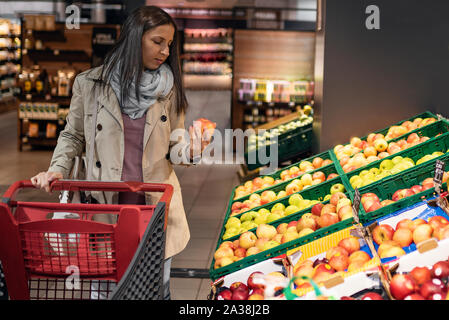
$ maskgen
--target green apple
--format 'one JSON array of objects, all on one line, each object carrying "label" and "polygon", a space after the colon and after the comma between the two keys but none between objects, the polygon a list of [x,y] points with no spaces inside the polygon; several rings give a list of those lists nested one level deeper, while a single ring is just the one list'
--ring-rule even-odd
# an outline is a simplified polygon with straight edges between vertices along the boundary
[{"label": "green apple", "polygon": [[366,170],[362,170],[359,174],[359,176],[363,178],[364,176],[370,172],[371,171],[364,169]]},{"label": "green apple", "polygon": [[352,176],[349,180],[349,181],[351,185],[355,182],[360,180],[361,182],[362,178],[358,175],[356,175]]},{"label": "green apple", "polygon": [[401,156],[397,156],[392,159],[393,164],[396,164],[402,161],[403,159],[403,157]]},{"label": "green apple", "polygon": [[280,243],[274,240],[269,240],[271,241],[267,241],[263,246],[263,250],[262,251],[268,250],[280,245]]},{"label": "green apple", "polygon": [[297,194],[294,194],[290,196],[288,201],[290,205],[293,205],[298,206],[299,202],[304,199],[303,198],[300,194],[295,193]]},{"label": "green apple", "polygon": [[285,212],[285,216],[295,213],[301,210],[296,206],[294,205],[290,205],[285,209],[284,214]]},{"label": "green apple", "polygon": [[253,228],[256,228],[258,225],[252,221],[246,221],[241,224],[241,227],[247,230],[249,230]]},{"label": "green apple", "polygon": [[249,212],[245,212],[240,218],[240,220],[242,223],[247,221],[251,221],[257,216],[257,212],[255,211],[247,211]]},{"label": "green apple", "polygon": [[266,223],[270,223],[283,217],[280,214],[276,213],[270,213],[267,218],[266,221]]},{"label": "green apple", "polygon": [[374,175],[374,177],[378,175],[380,173],[380,169],[376,167],[372,167],[374,168],[369,169],[369,172]]},{"label": "green apple", "polygon": [[362,187],[363,183],[363,179],[358,176],[354,176],[355,178],[351,184],[352,187],[354,188],[358,188]]},{"label": "green apple", "polygon": [[225,228],[229,230],[231,228],[236,228],[236,229],[240,228],[241,224],[241,222],[239,218],[235,217],[230,217],[226,223],[225,226]]},{"label": "green apple", "polygon": [[265,208],[262,208],[258,210],[258,214],[260,215],[263,214],[261,215],[266,215],[270,214],[270,211],[269,210]]},{"label": "green apple", "polygon": [[388,170],[392,169],[394,165],[393,161],[390,159],[386,159],[384,160],[380,163],[380,167],[381,171]]},{"label": "green apple", "polygon": [[337,192],[343,192],[343,193],[345,192],[345,188],[343,184],[339,183],[332,185],[330,189],[330,193],[331,195]]},{"label": "green apple", "polygon": [[302,201],[301,199],[297,206],[300,210],[303,210],[311,206],[311,201],[307,199],[303,199]]},{"label": "green apple", "polygon": [[285,205],[282,203],[277,203],[271,208],[271,212],[278,211],[284,211],[285,209]]}]

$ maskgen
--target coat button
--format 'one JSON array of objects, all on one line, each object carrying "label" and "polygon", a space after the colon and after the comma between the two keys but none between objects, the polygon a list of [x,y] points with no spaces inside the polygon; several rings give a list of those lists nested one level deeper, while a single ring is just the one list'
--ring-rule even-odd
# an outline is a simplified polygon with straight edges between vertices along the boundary
[{"label": "coat button", "polygon": [[101,124],[97,124],[97,130],[101,131],[102,129],[102,125]]},{"label": "coat button", "polygon": [[167,119],[166,115],[162,115],[161,117],[161,121],[164,122],[168,121],[167,120]]},{"label": "coat button", "polygon": [[101,163],[102,162],[98,161],[96,163],[97,168],[101,168]]},{"label": "coat button", "polygon": [[168,160],[170,159],[170,153],[167,153],[165,157],[167,161]]}]

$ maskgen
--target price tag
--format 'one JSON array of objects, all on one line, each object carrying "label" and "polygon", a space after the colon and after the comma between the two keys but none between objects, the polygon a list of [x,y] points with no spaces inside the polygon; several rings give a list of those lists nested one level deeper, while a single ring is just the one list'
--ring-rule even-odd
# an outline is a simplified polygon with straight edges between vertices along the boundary
[{"label": "price tag", "polygon": [[352,207],[353,209],[353,213],[354,221],[358,224],[360,223],[359,218],[359,209],[361,198],[358,188],[355,188],[354,193],[354,199]]},{"label": "price tag", "polygon": [[443,173],[444,175],[445,164],[443,161],[437,160],[435,166],[435,172],[434,179],[435,189],[438,194],[440,194],[442,183]]}]

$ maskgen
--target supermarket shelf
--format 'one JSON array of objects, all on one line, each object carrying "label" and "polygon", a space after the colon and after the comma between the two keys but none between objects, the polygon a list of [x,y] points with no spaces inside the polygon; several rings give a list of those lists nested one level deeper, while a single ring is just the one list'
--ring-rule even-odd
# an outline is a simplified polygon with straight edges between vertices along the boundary
[{"label": "supermarket shelf", "polygon": [[232,75],[209,75],[187,74],[183,75],[185,85],[187,89],[208,90],[231,90],[232,82]]},{"label": "supermarket shelf", "polygon": [[31,60],[38,61],[51,61],[58,62],[63,61],[65,62],[70,61],[75,62],[73,61],[82,62],[90,62],[91,59],[85,51],[81,50],[58,50],[60,51],[54,50],[42,50],[28,49],[27,54]]},{"label": "supermarket shelf", "polygon": [[33,30],[33,37],[40,40],[45,41],[60,42],[64,42],[68,39],[64,36],[64,32],[63,30],[45,31],[41,31]]},{"label": "supermarket shelf", "polygon": [[20,35],[10,34],[6,35],[2,34],[1,36],[0,34],[0,38],[19,38],[22,36]]}]

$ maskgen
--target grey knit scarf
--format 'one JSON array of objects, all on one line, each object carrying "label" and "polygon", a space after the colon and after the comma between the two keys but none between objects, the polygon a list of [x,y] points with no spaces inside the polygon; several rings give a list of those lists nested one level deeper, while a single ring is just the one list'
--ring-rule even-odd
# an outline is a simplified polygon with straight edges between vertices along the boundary
[{"label": "grey knit scarf", "polygon": [[120,72],[119,63],[114,67],[110,83],[111,86],[116,95],[120,105],[121,111],[133,119],[137,119],[143,117],[149,108],[156,102],[158,98],[166,96],[172,89],[174,80],[172,71],[168,65],[164,63],[157,70],[145,70],[142,74],[140,85],[140,91],[139,102],[137,99],[135,92],[135,83],[132,84],[129,91],[129,95],[127,101],[120,101],[121,97],[121,88],[119,72]]}]

